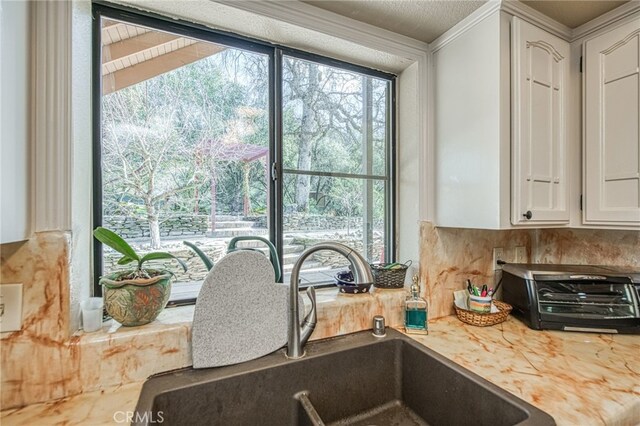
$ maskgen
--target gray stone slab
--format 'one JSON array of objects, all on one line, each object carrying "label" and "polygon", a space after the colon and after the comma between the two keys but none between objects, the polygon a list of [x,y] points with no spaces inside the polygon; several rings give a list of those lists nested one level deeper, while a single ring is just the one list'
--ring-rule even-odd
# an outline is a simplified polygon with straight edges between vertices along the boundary
[{"label": "gray stone slab", "polygon": [[[258,358],[275,351],[286,345],[288,321],[288,285],[275,283],[274,271],[270,261],[261,253],[253,251],[237,251],[228,254],[216,263],[205,279],[196,302],[192,332],[193,367],[197,369],[235,364]],[[305,311],[299,298],[300,313]]]}]

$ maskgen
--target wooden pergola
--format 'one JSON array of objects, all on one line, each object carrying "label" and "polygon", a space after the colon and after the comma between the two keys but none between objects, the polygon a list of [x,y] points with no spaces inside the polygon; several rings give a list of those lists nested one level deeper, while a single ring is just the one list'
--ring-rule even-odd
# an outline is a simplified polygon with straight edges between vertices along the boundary
[{"label": "wooden pergola", "polygon": [[[251,212],[251,205],[249,187],[249,172],[250,163],[265,157],[264,168],[267,181],[269,175],[267,158],[268,160],[269,148],[250,144],[236,143],[227,143],[217,140],[206,140],[201,143],[202,149],[211,152],[216,152],[215,157],[216,161],[240,161],[244,163],[243,172],[243,186],[242,190],[243,196],[243,213],[245,217]],[[213,166],[210,170],[211,193],[210,191],[211,201],[211,230],[215,232],[217,190],[215,172]]]}]

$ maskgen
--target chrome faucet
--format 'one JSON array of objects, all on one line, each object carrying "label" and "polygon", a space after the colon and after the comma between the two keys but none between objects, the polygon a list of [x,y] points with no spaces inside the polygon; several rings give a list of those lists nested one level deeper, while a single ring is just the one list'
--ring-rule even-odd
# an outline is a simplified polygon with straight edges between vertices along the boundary
[{"label": "chrome faucet", "polygon": [[345,256],[350,263],[352,272],[354,276],[354,284],[373,283],[373,277],[369,266],[366,260],[358,253],[348,246],[338,243],[332,242],[318,243],[304,251],[294,265],[292,270],[290,282],[289,305],[289,319],[288,340],[286,357],[294,359],[304,356],[304,352],[303,347],[308,340],[315,328],[317,319],[315,291],[313,287],[309,287],[306,292],[311,301],[311,312],[305,317],[301,328],[300,324],[298,304],[299,278],[301,268],[304,261],[312,254],[321,250],[328,250],[337,252]]}]

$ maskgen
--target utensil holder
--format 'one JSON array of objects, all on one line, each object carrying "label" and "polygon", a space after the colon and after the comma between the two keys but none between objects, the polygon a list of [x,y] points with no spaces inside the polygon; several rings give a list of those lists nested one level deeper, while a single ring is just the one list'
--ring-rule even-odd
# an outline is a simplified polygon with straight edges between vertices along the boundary
[{"label": "utensil holder", "polygon": [[458,319],[463,322],[471,325],[483,327],[495,325],[505,321],[512,309],[512,306],[502,301],[494,300],[493,303],[495,305],[499,312],[493,313],[479,313],[457,307],[454,303],[454,306]]}]

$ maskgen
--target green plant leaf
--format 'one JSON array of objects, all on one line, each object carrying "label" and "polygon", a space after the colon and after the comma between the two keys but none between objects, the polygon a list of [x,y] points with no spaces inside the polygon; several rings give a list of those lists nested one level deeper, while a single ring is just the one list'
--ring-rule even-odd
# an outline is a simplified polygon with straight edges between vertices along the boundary
[{"label": "green plant leaf", "polygon": [[165,259],[175,259],[182,267],[185,272],[187,271],[187,267],[186,263],[177,257],[169,253],[163,252],[154,252],[146,254],[139,261],[140,268],[144,262],[152,260]]},{"label": "green plant leaf", "polygon": [[214,264],[212,260],[200,249],[194,244],[188,241],[183,241],[183,244],[187,245],[190,248],[198,255],[205,265],[207,269],[207,270],[211,270],[213,268]]},{"label": "green plant leaf", "polygon": [[124,256],[118,260],[117,264],[121,265],[125,265],[132,262],[136,260],[137,259],[133,259],[125,255],[126,256]]},{"label": "green plant leaf", "polygon": [[102,243],[112,248],[126,257],[130,258],[134,260],[140,260],[140,258],[133,248],[123,239],[118,235],[114,232],[108,229],[101,227],[97,227],[93,233],[95,238],[97,239]]}]

